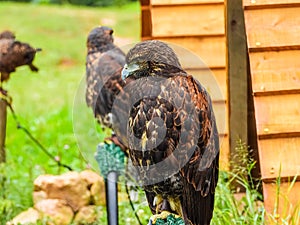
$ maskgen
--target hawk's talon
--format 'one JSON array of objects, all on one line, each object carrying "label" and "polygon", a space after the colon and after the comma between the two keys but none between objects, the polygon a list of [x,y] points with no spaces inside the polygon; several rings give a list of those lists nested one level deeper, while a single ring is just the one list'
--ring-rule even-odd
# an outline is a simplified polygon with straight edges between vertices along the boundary
[{"label": "hawk's talon", "polygon": [[151,216],[149,222],[149,224],[147,225],[152,225],[156,224],[157,219],[159,219],[166,220],[169,215],[173,215],[175,218],[179,218],[180,216],[176,214],[172,213],[168,211],[163,211],[159,214],[156,214]]}]

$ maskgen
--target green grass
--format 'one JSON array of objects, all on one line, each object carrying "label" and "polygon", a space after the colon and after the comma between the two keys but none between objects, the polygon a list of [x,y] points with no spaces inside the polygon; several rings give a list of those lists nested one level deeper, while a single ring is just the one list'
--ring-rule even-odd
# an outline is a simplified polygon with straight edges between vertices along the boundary
[{"label": "green grass", "polygon": [[[40,68],[39,73],[33,73],[26,67],[18,68],[5,87],[13,98],[13,106],[22,125],[29,129],[32,134],[54,155],[60,157],[62,162],[69,165],[76,170],[81,170],[89,166],[98,169],[93,156],[97,145],[105,135],[95,123],[90,109],[86,107],[84,96],[85,82],[85,63],[86,49],[85,45],[88,32],[94,27],[100,25],[107,25],[114,28],[117,43],[121,44],[139,41],[140,32],[140,11],[138,3],[133,3],[123,7],[95,8],[64,6],[52,6],[29,4],[21,4],[0,2],[0,30],[8,29],[14,31],[18,39],[22,41],[43,49],[36,57],[34,64]],[[7,163],[0,166],[0,224],[2,225],[21,211],[26,209],[32,205],[32,197],[33,181],[38,175],[46,173],[59,174],[67,170],[59,168],[52,162],[23,131],[18,129],[10,111],[8,115],[6,148],[7,152]],[[245,174],[249,175],[254,162],[241,158],[245,167],[236,169],[233,174],[221,171],[217,189],[214,216],[212,224],[220,225],[239,224],[260,225],[265,223],[266,213],[260,201],[262,197],[255,186],[247,181]],[[138,224],[130,207],[125,194],[120,202],[120,225]],[[141,192],[139,198],[134,204],[144,225],[150,215],[148,206]],[[236,198],[231,187],[233,177],[237,178],[241,185],[245,187],[247,193],[240,199]],[[300,213],[299,206],[293,213],[294,217],[291,224],[299,224]],[[103,213],[98,224],[106,224],[106,218],[105,207],[100,207]],[[246,147],[239,142],[238,148],[245,157]],[[276,221],[276,215],[267,215],[272,221]],[[83,158],[88,159],[88,164]],[[283,218],[285,225],[287,220]]]},{"label": "green grass", "polygon": [[[62,162],[69,165],[76,170],[82,170],[88,166],[81,156],[82,151],[84,157],[88,158],[93,167],[97,169],[93,157],[97,144],[103,139],[103,135],[99,134],[90,109],[86,106],[84,96],[86,41],[88,32],[93,28],[100,25],[107,25],[113,27],[117,45],[121,45],[125,43],[135,42],[139,40],[140,32],[140,11],[138,2],[121,7],[97,8],[66,6],[23,4],[0,2],[0,30],[8,29],[14,31],[18,40],[29,43],[35,47],[40,47],[44,51],[37,53],[34,63],[40,69],[38,73],[32,73],[28,67],[21,67],[11,75],[11,79],[3,87],[9,91],[9,95],[13,97],[13,106],[21,124],[27,128],[52,154],[60,157]],[[10,111],[8,115],[6,148],[7,154],[7,164],[1,170],[0,180],[6,179],[4,188],[0,186],[0,198],[4,196],[6,210],[0,210],[5,213],[5,219],[0,215],[4,221],[32,205],[32,198],[33,180],[40,174],[49,173],[58,174],[67,170],[58,167],[52,162],[23,131],[18,129]],[[12,212],[8,206],[13,206],[14,210]]]}]

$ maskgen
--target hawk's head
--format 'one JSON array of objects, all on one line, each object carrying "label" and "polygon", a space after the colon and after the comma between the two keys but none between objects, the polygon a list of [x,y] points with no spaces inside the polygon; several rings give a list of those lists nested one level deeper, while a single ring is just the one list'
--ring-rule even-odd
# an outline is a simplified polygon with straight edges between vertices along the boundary
[{"label": "hawk's head", "polygon": [[0,35],[0,39],[15,39],[15,37],[14,33],[8,30],[1,32]]},{"label": "hawk's head", "polygon": [[141,77],[162,75],[163,76],[171,76],[172,73],[182,71],[182,68],[176,55],[172,48],[169,47],[166,43],[156,40],[147,41],[141,42],[137,44],[130,50],[126,56],[126,63],[122,71],[122,78],[125,79],[128,77],[132,77],[136,79]]},{"label": "hawk's head", "polygon": [[101,26],[93,29],[89,34],[87,40],[87,45],[88,49],[91,49],[100,48],[104,45],[108,44],[113,43],[113,38],[112,33],[113,35],[113,29],[110,28],[105,26]]}]

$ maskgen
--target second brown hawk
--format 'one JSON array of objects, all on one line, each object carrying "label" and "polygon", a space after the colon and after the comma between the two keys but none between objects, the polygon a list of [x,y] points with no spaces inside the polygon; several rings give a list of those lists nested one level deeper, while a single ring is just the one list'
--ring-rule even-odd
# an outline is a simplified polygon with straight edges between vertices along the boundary
[{"label": "second brown hawk", "polygon": [[125,84],[121,77],[121,71],[125,63],[125,53],[113,43],[113,29],[104,26],[93,28],[93,30],[89,33],[87,40],[86,74],[86,81],[87,85],[86,90],[86,101],[88,106],[92,108],[94,115],[100,123],[106,127],[112,128],[112,119],[111,110],[116,96]]},{"label": "second brown hawk", "polygon": [[5,32],[0,33],[0,66],[1,78],[1,82],[9,80],[10,73],[15,72],[16,68],[20,66],[27,65],[30,67],[31,71],[37,72],[38,68],[32,64],[36,53],[42,49],[38,48],[32,48],[29,44],[25,43],[15,40],[15,36],[12,32],[8,31],[3,31]]}]

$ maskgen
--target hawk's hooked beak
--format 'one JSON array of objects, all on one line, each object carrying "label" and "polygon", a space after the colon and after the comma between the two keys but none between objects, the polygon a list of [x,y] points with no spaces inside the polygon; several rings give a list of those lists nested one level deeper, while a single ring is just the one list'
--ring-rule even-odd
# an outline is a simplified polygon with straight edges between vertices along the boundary
[{"label": "hawk's hooked beak", "polygon": [[134,72],[136,72],[140,69],[138,64],[137,63],[134,63],[130,64],[125,64],[122,70],[122,79],[124,80],[128,77],[134,74]]},{"label": "hawk's hooked beak", "polygon": [[125,64],[122,70],[121,75],[122,79],[125,80],[128,76],[129,75],[128,66],[129,65]]}]

